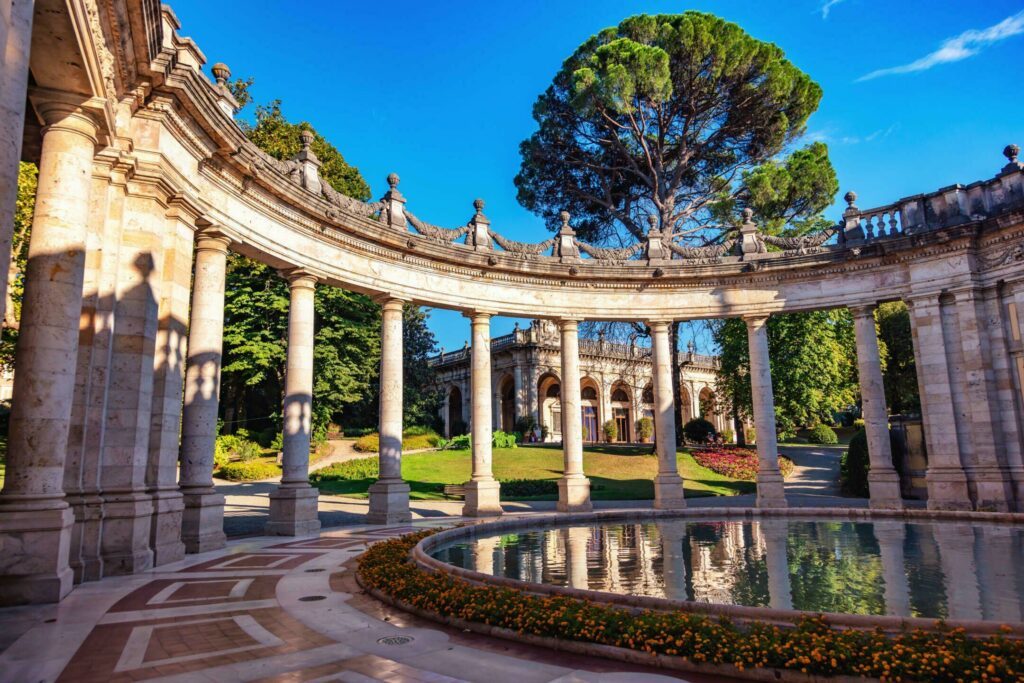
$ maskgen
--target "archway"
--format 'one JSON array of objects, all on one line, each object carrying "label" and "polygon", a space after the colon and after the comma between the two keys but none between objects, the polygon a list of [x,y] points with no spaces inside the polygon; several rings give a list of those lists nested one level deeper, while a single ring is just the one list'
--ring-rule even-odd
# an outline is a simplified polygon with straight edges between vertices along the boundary
[{"label": "archway", "polygon": [[717,412],[715,396],[713,390],[705,385],[700,391],[698,395],[699,405],[701,416],[710,423],[715,426],[716,431],[720,431],[720,426],[717,417]]},{"label": "archway", "polygon": [[693,419],[692,399],[689,390],[684,386],[680,388],[680,404],[679,408],[681,412],[682,424],[685,424]]},{"label": "archway", "polygon": [[454,385],[449,389],[446,422],[446,435],[449,439],[465,432],[465,422],[463,418],[463,403],[462,392],[458,385]]},{"label": "archway", "polygon": [[540,424],[543,441],[560,441],[562,437],[562,420],[560,398],[560,380],[554,373],[546,373],[539,378],[537,390],[540,401]]},{"label": "archway", "polygon": [[509,375],[505,375],[501,380],[499,384],[500,406],[500,423],[502,431],[509,433],[515,431],[516,409],[515,383],[513,377]]},{"label": "archway", "polygon": [[611,398],[612,419],[616,425],[617,431],[617,442],[630,442],[634,440],[633,432],[632,403],[628,387],[623,384],[615,384],[612,389]]},{"label": "archway", "polygon": [[598,386],[592,378],[583,378],[581,382],[581,416],[583,432],[583,441],[588,442],[598,442],[601,438],[601,432],[600,395]]}]

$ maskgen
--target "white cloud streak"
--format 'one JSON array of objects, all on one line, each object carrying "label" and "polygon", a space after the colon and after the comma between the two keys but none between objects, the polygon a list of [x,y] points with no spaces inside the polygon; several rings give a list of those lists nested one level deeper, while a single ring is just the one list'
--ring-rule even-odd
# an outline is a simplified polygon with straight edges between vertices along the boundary
[{"label": "white cloud streak", "polygon": [[845,0],[824,0],[820,8],[821,15],[823,20],[828,18],[829,15],[832,8]]},{"label": "white cloud streak", "polygon": [[807,139],[813,142],[819,141],[834,145],[853,145],[885,139],[901,128],[899,123],[894,123],[886,128],[876,130],[864,136],[842,135],[838,135],[828,130],[811,131],[806,134]]},{"label": "white cloud streak", "polygon": [[923,71],[942,64],[957,62],[975,55],[985,48],[1008,38],[1024,33],[1024,11],[1021,11],[988,28],[982,29],[970,29],[953,38],[945,39],[937,50],[919,59],[904,65],[880,69],[869,73],[857,79],[857,83],[885,76]]}]

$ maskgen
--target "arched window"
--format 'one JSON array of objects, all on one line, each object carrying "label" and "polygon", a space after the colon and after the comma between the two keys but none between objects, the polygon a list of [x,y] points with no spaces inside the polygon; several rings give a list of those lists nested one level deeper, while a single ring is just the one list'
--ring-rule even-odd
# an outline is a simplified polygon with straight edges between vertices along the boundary
[{"label": "arched window", "polygon": [[617,388],[612,395],[612,402],[624,402],[628,403],[629,399],[627,393],[621,388]]},{"label": "arched window", "polygon": [[583,389],[581,393],[581,398],[584,400],[597,400],[597,394],[596,390],[592,387],[587,386]]},{"label": "arched window", "polygon": [[643,403],[652,404],[654,403],[654,396],[653,389],[652,385],[648,385],[643,391],[642,395],[642,399]]},{"label": "arched window", "polygon": [[547,389],[545,394],[546,398],[560,398],[560,385],[556,383],[550,385]]}]

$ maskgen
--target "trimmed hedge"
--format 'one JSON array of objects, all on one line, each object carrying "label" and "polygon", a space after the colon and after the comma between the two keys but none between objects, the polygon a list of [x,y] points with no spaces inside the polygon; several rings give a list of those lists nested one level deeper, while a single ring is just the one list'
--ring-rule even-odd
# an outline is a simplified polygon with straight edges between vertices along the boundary
[{"label": "trimmed hedge", "polygon": [[[411,428],[403,434],[402,451],[417,450],[436,447],[444,440],[434,432],[420,428]],[[375,432],[363,436],[356,440],[353,449],[359,452],[374,453],[380,452],[379,434]]]},{"label": "trimmed hedge", "polygon": [[[870,495],[868,483],[868,475],[870,468],[869,453],[865,429],[861,428],[851,439],[847,451],[841,456],[840,467],[840,483],[842,492],[848,495],[866,498]],[[891,450],[896,470],[900,472],[901,468],[897,459],[897,454],[902,450],[902,445],[896,433],[890,430],[889,434]]]},{"label": "trimmed hedge", "polygon": [[409,552],[414,545],[437,530],[429,530],[375,543],[357,561],[360,583],[409,606],[445,617],[483,624],[523,634],[613,646],[641,652],[687,658],[694,662],[734,666],[738,669],[777,668],[818,676],[847,676],[889,680],[948,681],[1018,681],[1024,669],[1024,642],[1001,635],[977,638],[967,636],[962,629],[945,628],[935,631],[907,630],[891,635],[879,630],[835,628],[821,615],[802,619],[793,626],[756,621],[740,624],[725,618],[680,610],[634,612],[628,609],[564,596],[542,596],[510,588],[476,585],[445,574],[423,571],[412,562]]},{"label": "trimmed hedge", "polygon": [[807,436],[808,441],[813,444],[838,444],[838,438],[834,430],[826,424],[819,424],[808,431]]},{"label": "trimmed hedge", "polygon": [[221,466],[217,473],[219,478],[235,481],[254,481],[273,478],[281,475],[281,468],[271,461],[257,459],[245,461],[234,461]]},{"label": "trimmed hedge", "polygon": [[703,418],[695,418],[686,423],[683,428],[683,432],[687,440],[691,442],[700,444],[707,443],[708,439],[717,433],[712,423]]},{"label": "trimmed hedge", "polygon": [[310,481],[314,483],[322,481],[344,481],[353,480],[376,479],[379,474],[379,467],[378,458],[374,457],[356,459],[334,464],[311,473]]},{"label": "trimmed hedge", "polygon": [[500,481],[500,495],[502,499],[515,499],[539,496],[552,495],[557,495],[558,491],[557,479],[543,479],[535,480],[519,479],[517,480]]}]

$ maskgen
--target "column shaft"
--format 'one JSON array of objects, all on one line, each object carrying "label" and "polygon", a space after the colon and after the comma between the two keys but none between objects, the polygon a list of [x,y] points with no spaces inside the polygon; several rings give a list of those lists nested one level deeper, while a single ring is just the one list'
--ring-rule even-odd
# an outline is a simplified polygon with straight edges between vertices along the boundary
[{"label": "column shaft", "polygon": [[48,124],[43,136],[38,185],[16,357],[17,377],[15,381],[4,489],[0,495],[0,546],[3,550],[5,580],[0,586],[0,605],[59,601],[71,590],[72,574],[68,560],[73,515],[64,498],[63,481],[76,367],[92,167],[98,129],[90,117],[76,107],[48,103],[38,108]]},{"label": "column shaft", "polygon": [[655,498],[654,507],[665,509],[680,509],[686,506],[683,487],[683,481],[678,472],[676,449],[676,431],[674,399],[672,385],[672,355],[670,345],[669,323],[664,321],[649,322],[652,333],[652,348],[656,445],[658,461],[658,473],[654,481]]},{"label": "column shaft", "polygon": [[471,397],[472,417],[471,424],[472,478],[466,485],[465,504],[463,508],[463,516],[495,516],[501,514],[500,497],[500,486],[492,474],[492,433],[488,419],[491,412],[491,376],[490,325],[491,313],[477,312],[470,316],[472,332],[471,363]]},{"label": "column shaft", "polygon": [[382,307],[382,325],[379,422],[379,478],[369,489],[369,509],[368,522],[375,524],[391,524],[410,520],[409,501],[409,486],[402,480],[401,467],[403,420],[403,301],[392,298],[384,299]]},{"label": "column shaft", "polygon": [[578,336],[578,320],[562,320],[560,324],[561,330],[561,354],[562,376],[561,388],[562,428],[564,463],[564,475],[559,481],[559,497],[557,508],[561,512],[590,511],[592,507],[590,496],[590,481],[585,477],[583,469],[581,397]]},{"label": "column shaft", "polygon": [[776,436],[776,426],[767,334],[767,317],[753,317],[746,319],[748,335],[751,382],[754,414],[757,437],[757,449],[759,460],[759,468],[757,480],[757,506],[762,507],[787,507],[783,480],[778,464],[778,452]]},{"label": "column shaft", "polygon": [[869,455],[870,467],[868,476],[871,507],[881,509],[899,509],[903,507],[898,476],[893,466],[889,434],[888,417],[876,330],[873,306],[851,308],[853,314],[857,351],[859,380]]},{"label": "column shaft", "polygon": [[198,233],[197,238],[184,392],[179,481],[185,505],[182,521],[182,539],[188,553],[199,553],[224,547],[226,539],[223,527],[224,497],[214,489],[212,478],[217,427],[222,355],[227,252],[230,239],[216,231],[206,230]]},{"label": "column shaft", "polygon": [[316,534],[320,528],[318,516],[318,490],[309,484],[308,470],[311,444],[311,424],[313,389],[313,369],[315,326],[315,276],[303,270],[295,270],[287,274],[290,287],[289,330],[283,415],[282,479],[280,485],[270,496],[270,516],[265,530],[268,535],[298,536]]}]

